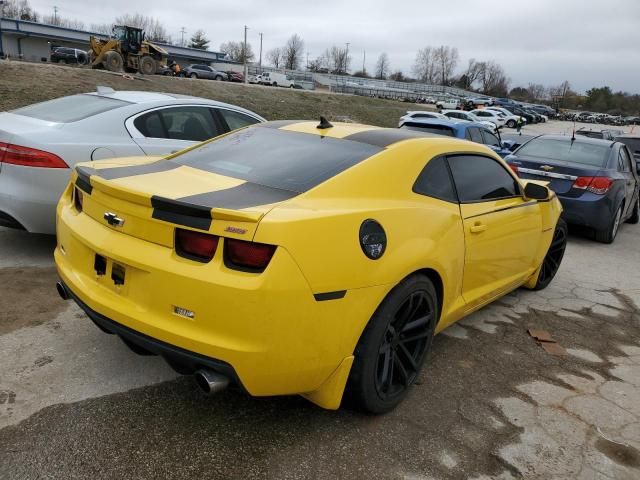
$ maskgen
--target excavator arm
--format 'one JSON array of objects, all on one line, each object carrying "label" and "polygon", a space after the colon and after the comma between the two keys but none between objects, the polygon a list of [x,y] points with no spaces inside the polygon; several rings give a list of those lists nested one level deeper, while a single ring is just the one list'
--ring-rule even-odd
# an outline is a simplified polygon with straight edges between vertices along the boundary
[{"label": "excavator arm", "polygon": [[118,40],[112,38],[106,41],[102,41],[91,35],[90,42],[93,60],[91,65],[94,67],[100,65],[104,59],[104,54],[109,51],[114,50],[118,51],[118,47],[119,43]]}]

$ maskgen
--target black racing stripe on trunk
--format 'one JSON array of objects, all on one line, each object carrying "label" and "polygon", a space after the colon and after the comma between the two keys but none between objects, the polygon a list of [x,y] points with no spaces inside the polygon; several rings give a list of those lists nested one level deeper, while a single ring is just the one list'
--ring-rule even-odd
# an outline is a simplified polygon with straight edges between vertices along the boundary
[{"label": "black racing stripe on trunk", "polygon": [[204,230],[209,230],[212,222],[210,208],[198,205],[188,203],[178,200],[169,199],[157,196],[151,196],[151,204],[153,208],[152,218],[176,224]]},{"label": "black racing stripe on trunk", "polygon": [[76,182],[76,186],[88,194],[92,194],[92,186],[90,182],[90,178],[91,174],[88,170],[81,167],[76,168],[77,177]]},{"label": "black racing stripe on trunk", "polygon": [[151,163],[142,165],[117,167],[94,170],[93,174],[107,180],[111,180],[147,174],[164,172],[176,169],[181,166],[167,160],[161,160]]},{"label": "black racing stripe on trunk", "polygon": [[189,196],[180,198],[179,201],[204,207],[210,209],[215,208],[240,209],[280,202],[295,197],[298,193],[248,182],[232,188]]},{"label": "black racing stripe on trunk", "polygon": [[273,121],[262,123],[256,124],[255,127],[270,128],[278,129],[284,127],[294,124],[306,122],[303,120],[279,120],[277,121]]},{"label": "black racing stripe on trunk", "polygon": [[360,132],[343,137],[343,139],[367,144],[384,148],[390,145],[404,140],[416,138],[425,138],[424,134],[419,132],[403,129],[374,129],[371,130]]}]

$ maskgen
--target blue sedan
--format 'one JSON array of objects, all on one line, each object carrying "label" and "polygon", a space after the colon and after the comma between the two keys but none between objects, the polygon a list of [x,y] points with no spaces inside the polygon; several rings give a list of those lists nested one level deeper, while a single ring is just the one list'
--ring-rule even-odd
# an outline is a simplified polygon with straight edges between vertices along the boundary
[{"label": "blue sedan", "polygon": [[521,178],[550,181],[550,187],[558,196],[563,206],[563,217],[569,223],[578,224],[594,229],[596,240],[605,243],[613,243],[621,222],[638,223],[640,210],[640,198],[639,193],[640,173],[627,146],[620,142],[584,137],[576,137],[549,135],[542,135],[526,142],[505,159],[510,166]]},{"label": "blue sedan", "polygon": [[513,144],[501,141],[498,135],[489,130],[486,126],[480,123],[460,120],[452,120],[421,118],[402,120],[399,128],[404,128],[429,133],[436,134],[469,140],[478,143],[486,145],[502,157],[512,154],[509,147]]}]

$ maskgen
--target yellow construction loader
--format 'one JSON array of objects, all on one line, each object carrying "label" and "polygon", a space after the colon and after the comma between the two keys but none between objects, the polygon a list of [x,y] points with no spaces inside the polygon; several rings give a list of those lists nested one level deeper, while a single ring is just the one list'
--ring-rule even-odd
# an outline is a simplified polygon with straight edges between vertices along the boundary
[{"label": "yellow construction loader", "polygon": [[113,26],[113,36],[106,40],[99,39],[91,35],[90,40],[91,47],[90,54],[92,68],[103,68],[110,71],[119,72],[124,70],[130,72],[137,72],[147,75],[154,74],[167,65],[168,52],[154,43],[146,40],[142,29],[128,26]]}]

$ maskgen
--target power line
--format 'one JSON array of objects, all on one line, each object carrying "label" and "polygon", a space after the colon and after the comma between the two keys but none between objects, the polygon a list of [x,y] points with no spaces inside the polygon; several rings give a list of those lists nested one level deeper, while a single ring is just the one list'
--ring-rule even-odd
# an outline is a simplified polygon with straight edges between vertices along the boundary
[{"label": "power line", "polygon": [[248,83],[248,79],[247,54],[247,32],[248,28],[245,24],[244,29],[244,51],[243,60],[244,66],[243,70],[244,78],[244,83],[246,84]]}]

